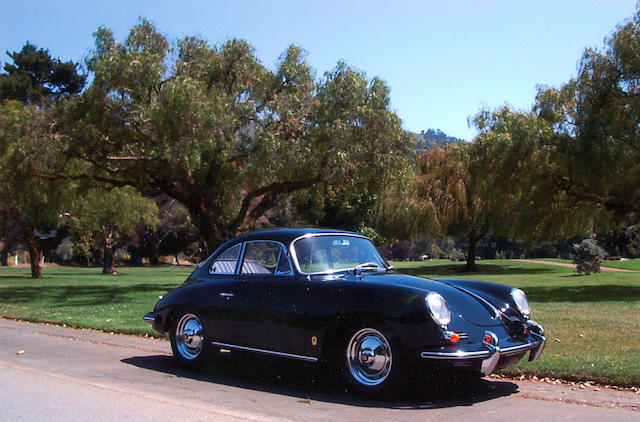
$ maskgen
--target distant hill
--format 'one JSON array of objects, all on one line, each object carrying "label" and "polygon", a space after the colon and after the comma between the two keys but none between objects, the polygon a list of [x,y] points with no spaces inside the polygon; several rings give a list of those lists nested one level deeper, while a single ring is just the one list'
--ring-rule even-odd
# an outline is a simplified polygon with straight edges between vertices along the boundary
[{"label": "distant hill", "polygon": [[459,142],[463,142],[465,140],[448,135],[439,129],[429,129],[425,131],[421,131],[418,135],[417,133],[413,133],[415,140],[415,148],[419,150],[427,150],[432,148],[435,146],[445,146],[452,143]]}]

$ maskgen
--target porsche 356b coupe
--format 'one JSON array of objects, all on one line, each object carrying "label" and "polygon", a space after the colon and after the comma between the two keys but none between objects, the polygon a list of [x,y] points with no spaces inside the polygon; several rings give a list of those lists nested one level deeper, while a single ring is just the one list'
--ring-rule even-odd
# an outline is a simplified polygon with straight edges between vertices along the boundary
[{"label": "porsche 356b coupe", "polygon": [[538,360],[546,343],[544,328],[530,319],[530,307],[524,292],[519,289],[493,283],[451,279],[427,279],[397,273],[388,265],[368,238],[356,233],[333,230],[309,229],[274,229],[244,235],[226,242],[194,271],[181,286],[165,295],[144,318],[157,332],[168,332],[174,356],[180,365],[194,369],[215,356],[216,351],[255,353],[326,364],[354,388],[367,392],[379,392],[396,387],[405,375],[417,368],[461,369],[475,375],[488,374],[514,364],[527,354],[530,361]]}]

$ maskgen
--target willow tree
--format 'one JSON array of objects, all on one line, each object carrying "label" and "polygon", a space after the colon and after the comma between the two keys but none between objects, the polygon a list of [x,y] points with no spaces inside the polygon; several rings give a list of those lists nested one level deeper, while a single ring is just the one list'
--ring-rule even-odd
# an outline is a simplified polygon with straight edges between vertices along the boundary
[{"label": "willow tree", "polygon": [[623,220],[631,213],[640,214],[640,82],[640,11],[630,19],[619,26],[605,42],[605,48],[601,50],[590,48],[586,49],[579,64],[577,76],[558,88],[540,89],[533,111],[554,126],[556,137],[546,144],[554,154],[554,168],[551,174],[556,184],[568,194],[579,200],[589,202]]},{"label": "willow tree", "polygon": [[494,111],[484,110],[474,117],[474,123],[481,133],[470,143],[459,142],[443,148],[437,147],[425,152],[419,157],[415,175],[406,190],[387,201],[386,212],[381,213],[388,220],[402,221],[410,236],[431,235],[465,237],[468,242],[466,270],[473,271],[477,269],[475,260],[477,244],[489,233],[516,240],[527,241],[548,237],[564,238],[583,232],[592,220],[595,210],[574,198],[558,186],[549,174],[553,162],[550,150],[546,147],[549,137],[554,138],[556,133],[550,124],[533,113],[518,112],[505,107]]},{"label": "willow tree", "polygon": [[214,47],[199,39],[189,37],[178,41],[176,49],[148,22],[144,21],[132,29],[125,43],[117,43],[109,30],[102,28],[96,32],[96,51],[88,63],[93,76],[92,84],[66,113],[68,121],[60,126],[69,141],[69,154],[92,164],[95,179],[118,186],[131,185],[142,191],[160,191],[184,204],[209,248],[240,232],[251,228],[271,209],[291,194],[323,183],[357,189],[382,185],[403,167],[410,143],[403,133],[400,120],[389,108],[389,89],[380,79],[371,79],[342,63],[316,81],[300,47],[291,46],[283,53],[275,70],[268,69],[257,59],[251,46],[244,41],[232,40]]}]

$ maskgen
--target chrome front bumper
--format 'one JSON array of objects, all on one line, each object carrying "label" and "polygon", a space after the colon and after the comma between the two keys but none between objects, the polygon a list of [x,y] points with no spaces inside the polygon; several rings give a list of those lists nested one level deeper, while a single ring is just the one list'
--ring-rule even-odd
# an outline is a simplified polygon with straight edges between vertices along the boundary
[{"label": "chrome front bumper", "polygon": [[487,375],[495,371],[501,359],[522,355],[529,350],[529,361],[534,362],[539,358],[546,344],[546,338],[544,335],[544,328],[539,324],[532,321],[526,323],[531,331],[527,342],[518,343],[511,340],[502,346],[501,348],[497,337],[492,331],[486,331],[485,336],[486,340],[480,345],[479,350],[465,350],[446,348],[441,348],[436,351],[425,351],[421,353],[421,358],[438,360],[453,361],[482,359],[481,368],[482,374]]},{"label": "chrome front bumper", "polygon": [[152,312],[149,313],[142,317],[142,320],[146,322],[151,324],[155,324],[156,314]]}]

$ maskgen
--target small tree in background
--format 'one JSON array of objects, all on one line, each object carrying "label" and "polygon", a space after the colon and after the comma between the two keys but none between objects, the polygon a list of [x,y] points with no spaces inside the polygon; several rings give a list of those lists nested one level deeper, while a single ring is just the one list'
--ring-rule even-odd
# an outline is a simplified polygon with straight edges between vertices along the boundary
[{"label": "small tree in background", "polygon": [[591,273],[600,273],[600,265],[606,257],[605,251],[598,245],[594,236],[590,235],[578,243],[573,244],[572,253],[573,263],[576,264],[576,272],[588,275]]}]

